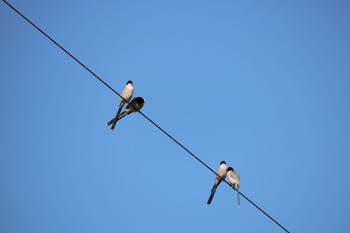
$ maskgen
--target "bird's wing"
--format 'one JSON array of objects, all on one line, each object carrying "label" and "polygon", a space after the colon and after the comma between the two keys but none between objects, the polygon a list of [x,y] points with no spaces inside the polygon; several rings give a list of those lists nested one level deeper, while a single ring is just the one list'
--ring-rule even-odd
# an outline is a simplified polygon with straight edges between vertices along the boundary
[{"label": "bird's wing", "polygon": [[233,172],[232,176],[235,181],[239,184],[240,182],[240,176],[237,172]]}]

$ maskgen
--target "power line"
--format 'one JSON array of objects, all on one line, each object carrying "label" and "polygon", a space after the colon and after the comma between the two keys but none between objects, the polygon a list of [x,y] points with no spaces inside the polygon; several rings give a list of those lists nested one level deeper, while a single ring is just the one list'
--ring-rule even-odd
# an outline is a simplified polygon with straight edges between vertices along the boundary
[{"label": "power line", "polygon": [[[41,33],[57,46],[84,68],[96,78],[112,91],[120,97],[124,99],[128,104],[130,102],[126,100],[122,97],[122,96],[103,80],[91,70],[81,62],[74,56],[58,43],[51,37],[32,22],[25,16],[21,13],[18,10],[5,0],[2,1],[5,3],[13,10]],[[194,158],[208,169],[213,173],[218,176],[219,176],[216,172],[205,163],[198,157],[168,133],[152,120],[139,110],[138,112],[146,119],[157,128],[161,131],[173,141],[182,148]],[[280,227],[285,231],[289,233],[290,232],[263,210],[247,197],[245,195],[238,191],[233,187],[225,180],[222,180],[227,184],[233,189],[240,193],[240,195],[244,198],[264,214]]]}]

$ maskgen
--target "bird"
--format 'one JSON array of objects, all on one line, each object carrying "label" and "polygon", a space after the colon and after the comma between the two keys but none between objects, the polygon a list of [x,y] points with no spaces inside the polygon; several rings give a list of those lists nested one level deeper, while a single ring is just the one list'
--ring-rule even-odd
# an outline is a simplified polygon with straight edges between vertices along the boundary
[{"label": "bird", "polygon": [[116,124],[121,111],[126,102],[130,101],[131,97],[132,99],[134,89],[133,84],[134,83],[130,80],[129,80],[126,85],[126,86],[122,92],[119,107],[115,117],[111,123],[112,124],[108,124],[111,122],[109,122],[105,125],[107,126],[111,125],[111,132],[114,130]]},{"label": "bird", "polygon": [[[125,108],[126,110],[119,115],[116,121],[118,121],[127,115],[137,111],[141,110],[144,105],[145,101],[144,98],[140,97],[134,97],[130,102]],[[114,118],[108,122],[107,125],[108,126],[112,124],[115,118]]]},{"label": "bird", "polygon": [[229,182],[232,188],[233,186],[234,188],[237,192],[238,203],[238,207],[240,207],[240,199],[239,192],[240,180],[240,176],[237,172],[236,173],[232,167],[228,167],[227,170],[227,177]]},{"label": "bird", "polygon": [[207,202],[208,207],[210,205],[215,193],[218,186],[221,182],[223,180],[226,178],[227,170],[227,166],[225,161],[221,161],[220,166],[219,166],[213,187],[212,187],[210,196]]}]

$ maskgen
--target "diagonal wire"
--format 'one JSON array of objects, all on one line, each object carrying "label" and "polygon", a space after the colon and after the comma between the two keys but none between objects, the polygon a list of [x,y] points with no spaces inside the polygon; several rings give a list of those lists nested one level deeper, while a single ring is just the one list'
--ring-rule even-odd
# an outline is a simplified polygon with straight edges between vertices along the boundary
[{"label": "diagonal wire", "polygon": [[[116,91],[90,69],[69,52],[46,33],[32,22],[25,16],[9,3],[5,0],[2,1],[5,3],[13,10],[41,33],[57,46],[84,68],[96,78],[112,91],[128,103],[130,102],[125,99]],[[193,153],[177,140],[173,137],[157,124],[143,113],[139,110],[137,111],[152,124],[161,131],[183,149],[199,162],[216,175],[220,177],[217,173]],[[263,210],[257,205],[242,193],[237,190],[233,187],[225,180],[222,180],[227,184],[231,187],[231,188],[235,190],[244,198],[264,214],[280,227],[285,231],[289,233],[289,231]]]}]

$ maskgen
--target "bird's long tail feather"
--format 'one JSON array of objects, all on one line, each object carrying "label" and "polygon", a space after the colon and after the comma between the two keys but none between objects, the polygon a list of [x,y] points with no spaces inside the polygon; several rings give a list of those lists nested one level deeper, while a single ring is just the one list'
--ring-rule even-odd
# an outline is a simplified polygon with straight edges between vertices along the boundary
[{"label": "bird's long tail feather", "polygon": [[[116,121],[118,121],[125,117],[125,116],[129,114],[127,111],[125,111],[121,113],[118,117]],[[112,124],[115,119],[116,118],[111,119],[106,125],[106,127],[112,125]]]},{"label": "bird's long tail feather", "polygon": [[125,111],[121,113],[118,117],[117,121],[121,120],[121,119],[127,115],[129,114],[127,113],[129,112]]},{"label": "bird's long tail feather", "polygon": [[239,185],[236,189],[237,193],[238,206],[240,209],[240,198]]},{"label": "bird's long tail feather", "polygon": [[216,183],[215,183],[212,188],[210,196],[207,202],[207,205],[210,205],[215,194],[216,190],[218,186]]},{"label": "bird's long tail feather", "polygon": [[111,127],[111,132],[113,131],[115,127],[119,116],[123,106],[124,106],[124,102],[122,105],[121,103],[116,114],[115,118],[113,120]]},{"label": "bird's long tail feather", "polygon": [[112,124],[114,120],[114,118],[110,120],[106,125],[106,127],[110,126]]}]

